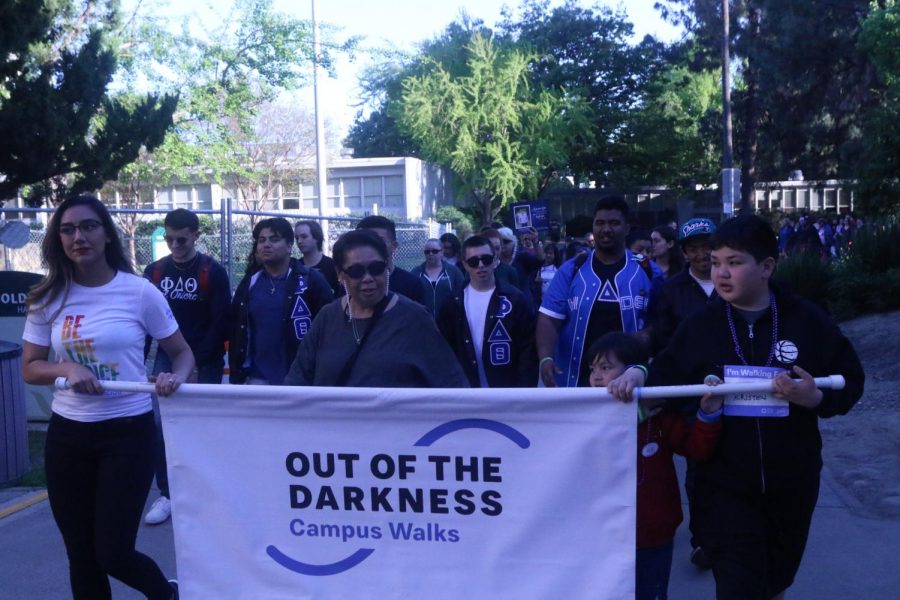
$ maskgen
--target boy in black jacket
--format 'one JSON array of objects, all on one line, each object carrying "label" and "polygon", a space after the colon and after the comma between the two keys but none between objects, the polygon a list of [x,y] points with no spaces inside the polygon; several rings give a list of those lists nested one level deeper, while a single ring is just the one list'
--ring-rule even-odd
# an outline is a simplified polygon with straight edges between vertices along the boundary
[{"label": "boy in black jacket", "polygon": [[[712,238],[712,277],[720,298],[681,324],[669,345],[651,365],[647,385],[697,384],[712,376],[728,381],[747,377],[772,379],[772,393],[758,399],[726,395],[722,437],[713,460],[698,466],[695,496],[698,538],[712,560],[718,598],[779,599],[792,583],[801,562],[818,493],[822,458],[818,419],[847,413],[863,394],[864,370],[850,342],[817,306],[770,284],[779,250],[774,233],[766,221],[751,214],[723,222]],[[634,367],[609,385],[611,394],[630,398],[632,388],[643,384],[643,371]],[[844,389],[818,389],[812,377],[840,374],[847,380]]]},{"label": "boy in black jacket", "polygon": [[454,352],[472,387],[534,387],[537,382],[537,362],[534,339],[534,317],[523,294],[515,287],[497,281],[495,275],[499,260],[489,240],[480,236],[472,236],[463,244],[461,262],[470,278],[468,284],[444,304],[437,320],[438,327]]}]

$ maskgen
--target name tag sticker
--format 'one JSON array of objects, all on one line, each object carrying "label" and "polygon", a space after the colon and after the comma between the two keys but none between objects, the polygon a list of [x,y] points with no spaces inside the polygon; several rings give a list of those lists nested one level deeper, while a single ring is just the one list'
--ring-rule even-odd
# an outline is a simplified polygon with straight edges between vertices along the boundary
[{"label": "name tag sticker", "polygon": [[[733,417],[787,417],[789,413],[789,402],[785,400],[774,397],[771,392],[743,392],[739,393],[726,394],[724,398],[724,414]],[[771,380],[786,369],[775,367],[736,365],[725,365],[724,370],[724,383],[733,383],[756,382],[762,380]]]}]

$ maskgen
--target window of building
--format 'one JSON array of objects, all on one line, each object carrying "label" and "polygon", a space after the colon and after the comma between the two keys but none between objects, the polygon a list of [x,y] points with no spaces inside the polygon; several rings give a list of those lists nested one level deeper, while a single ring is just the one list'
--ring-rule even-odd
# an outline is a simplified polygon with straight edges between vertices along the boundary
[{"label": "window of building", "polygon": [[352,211],[362,209],[361,183],[361,179],[357,177],[342,179],[343,192],[344,198],[344,206]]},{"label": "window of building", "polygon": [[212,209],[212,191],[210,185],[198,185],[194,190],[197,208],[203,210],[208,210]]},{"label": "window of building", "polygon": [[384,205],[387,207],[401,207],[405,206],[403,190],[403,176],[389,176],[384,178]]}]

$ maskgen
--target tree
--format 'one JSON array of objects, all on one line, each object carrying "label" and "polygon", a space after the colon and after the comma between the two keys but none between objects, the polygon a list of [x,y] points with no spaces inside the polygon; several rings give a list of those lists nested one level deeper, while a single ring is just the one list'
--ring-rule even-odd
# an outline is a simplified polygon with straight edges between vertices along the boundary
[{"label": "tree", "polygon": [[900,4],[895,0],[886,0],[869,14],[863,23],[860,38],[860,47],[867,55],[873,64],[882,88],[875,93],[875,105],[865,116],[863,131],[864,144],[859,164],[860,182],[860,201],[867,211],[883,214],[900,214],[900,57],[896,50],[900,42]]},{"label": "tree", "polygon": [[[873,105],[874,71],[857,44],[861,21],[869,10],[869,0],[808,0],[804,2],[784,2],[780,0],[733,0],[729,3],[735,64],[742,80],[733,97],[738,121],[735,126],[737,145],[742,148],[745,195],[751,190],[755,173],[762,179],[776,180],[799,168],[810,179],[849,178],[856,176],[862,144],[862,117]],[[682,24],[695,36],[702,51],[697,54],[699,66],[708,66],[720,44],[721,20],[721,0],[662,0],[663,16]]]},{"label": "tree", "polygon": [[715,70],[694,71],[686,64],[675,64],[659,74],[648,84],[643,104],[631,112],[616,138],[617,147],[614,152],[617,160],[611,171],[612,185],[625,188],[652,183],[666,186],[683,194],[693,188],[692,183],[709,184],[716,182],[721,164],[721,114],[719,73]]},{"label": "tree", "polygon": [[141,149],[158,146],[171,123],[177,100],[175,95],[114,95],[106,92],[117,66],[118,43],[114,31],[119,19],[115,2],[91,1],[73,3],[48,0],[1,0],[0,5],[0,132],[0,202],[15,197],[24,186],[31,186],[25,197],[30,205],[49,200],[55,203],[68,194],[96,190],[137,157]]},{"label": "tree", "polygon": [[465,75],[454,76],[440,64],[434,63],[429,74],[404,79],[402,97],[394,115],[402,130],[419,145],[426,160],[451,166],[462,197],[473,199],[481,208],[482,224],[488,224],[505,205],[524,196],[534,196],[546,181],[549,172],[566,164],[564,148],[576,132],[585,128],[581,105],[529,86],[528,73],[534,58],[519,51],[499,49],[491,39],[477,34],[466,48],[468,55]]},{"label": "tree", "polygon": [[[289,154],[302,155],[298,148],[286,149],[285,134],[274,141],[258,138],[264,130],[271,137],[276,133],[260,124],[267,116],[261,113],[281,96],[309,83],[312,72],[313,51],[311,22],[290,17],[273,9],[272,0],[236,0],[234,7],[218,21],[186,22],[179,33],[171,33],[166,22],[153,15],[137,14],[123,35],[128,41],[129,52],[122,79],[130,88],[150,82],[156,89],[180,90],[181,100],[173,131],[155,153],[143,157],[153,165],[138,163],[132,166],[125,185],[151,190],[157,185],[179,179],[186,180],[199,168],[219,184],[234,183],[249,190],[252,183],[261,183],[268,178],[267,167],[258,173],[257,167],[277,159],[274,154],[280,154],[283,163]],[[358,40],[354,37],[337,44],[333,28],[326,27],[321,61],[324,69],[331,70],[336,52],[353,52]],[[254,205],[261,196],[254,194],[249,202]],[[298,133],[295,126],[280,133]],[[300,146],[312,139],[294,139]]]},{"label": "tree", "polygon": [[592,8],[582,8],[576,0],[566,0],[565,4],[551,9],[548,0],[523,0],[519,9],[521,16],[516,20],[508,11],[499,27],[506,42],[534,54],[536,58],[529,66],[529,80],[531,85],[582,99],[586,107],[587,135],[574,137],[567,153],[566,172],[579,181],[595,181],[598,185],[607,183],[619,160],[616,153],[621,147],[616,141],[617,135],[630,113],[641,105],[648,82],[662,67],[662,45],[649,36],[635,45],[628,41],[634,29],[624,14],[599,5]]}]

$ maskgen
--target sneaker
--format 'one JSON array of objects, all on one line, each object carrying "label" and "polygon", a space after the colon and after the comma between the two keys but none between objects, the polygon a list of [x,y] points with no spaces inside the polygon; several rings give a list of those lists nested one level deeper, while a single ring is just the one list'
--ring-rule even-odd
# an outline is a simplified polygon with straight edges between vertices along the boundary
[{"label": "sneaker", "polygon": [[173,593],[170,600],[179,600],[179,596],[178,583],[176,579],[169,579],[168,582],[172,589]]},{"label": "sneaker", "polygon": [[690,560],[698,569],[707,570],[712,568],[712,561],[702,547],[698,546],[693,548],[690,556]]},{"label": "sneaker", "polygon": [[163,523],[171,517],[171,503],[169,499],[164,496],[160,496],[152,505],[150,509],[145,516],[144,522],[149,525],[157,525]]}]

